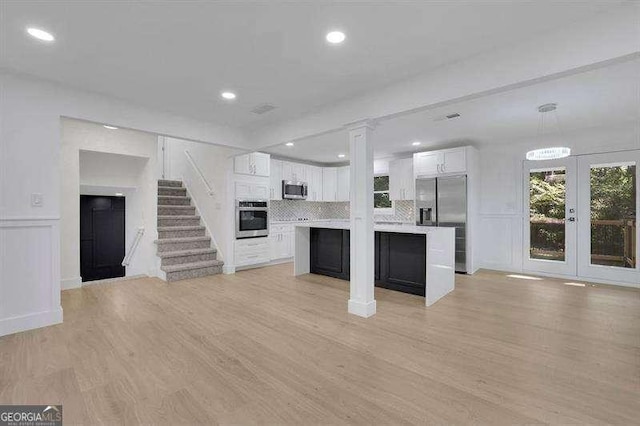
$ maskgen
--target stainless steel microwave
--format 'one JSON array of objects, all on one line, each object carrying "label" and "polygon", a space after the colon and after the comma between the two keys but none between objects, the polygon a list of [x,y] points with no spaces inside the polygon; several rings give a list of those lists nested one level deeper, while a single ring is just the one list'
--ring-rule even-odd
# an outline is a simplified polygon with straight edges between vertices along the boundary
[{"label": "stainless steel microwave", "polygon": [[290,181],[284,180],[282,182],[282,195],[283,199],[301,199],[303,200],[307,198],[307,182]]}]

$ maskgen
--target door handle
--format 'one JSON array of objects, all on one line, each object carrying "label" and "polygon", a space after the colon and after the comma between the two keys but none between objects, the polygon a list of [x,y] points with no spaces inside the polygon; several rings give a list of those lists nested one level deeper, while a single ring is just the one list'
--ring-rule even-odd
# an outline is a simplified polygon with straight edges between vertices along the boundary
[{"label": "door handle", "polygon": [[576,218],[574,217],[570,217],[569,216],[568,221],[572,222],[576,222]]}]

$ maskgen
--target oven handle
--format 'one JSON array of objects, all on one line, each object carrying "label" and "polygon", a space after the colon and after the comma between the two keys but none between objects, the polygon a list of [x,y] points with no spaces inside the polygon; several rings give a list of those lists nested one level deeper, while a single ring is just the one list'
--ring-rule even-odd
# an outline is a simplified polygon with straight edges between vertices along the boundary
[{"label": "oven handle", "polygon": [[254,207],[236,207],[236,210],[239,211],[268,211],[269,209],[270,208]]}]

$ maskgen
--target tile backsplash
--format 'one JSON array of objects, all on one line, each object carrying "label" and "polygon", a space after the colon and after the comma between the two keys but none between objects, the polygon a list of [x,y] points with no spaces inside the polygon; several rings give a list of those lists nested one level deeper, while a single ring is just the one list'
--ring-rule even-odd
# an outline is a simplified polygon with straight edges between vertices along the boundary
[{"label": "tile backsplash", "polygon": [[[338,219],[349,219],[349,202],[317,202],[293,200],[275,200],[270,202],[270,206],[271,220],[277,221],[296,220],[300,218],[305,218],[311,220]],[[374,221],[387,221],[410,222],[414,222],[414,205],[413,201],[395,201],[395,215],[374,215]]]}]

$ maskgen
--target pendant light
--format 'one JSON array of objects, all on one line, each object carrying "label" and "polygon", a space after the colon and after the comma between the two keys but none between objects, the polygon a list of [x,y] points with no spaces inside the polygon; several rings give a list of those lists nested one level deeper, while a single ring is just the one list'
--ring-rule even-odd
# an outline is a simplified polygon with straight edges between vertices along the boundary
[{"label": "pendant light", "polygon": [[[545,148],[537,149],[526,152],[526,159],[536,161],[557,159],[569,156],[571,152],[570,148],[566,147],[549,147]],[[538,136],[540,137],[545,134],[545,116],[552,112],[555,118],[559,133],[561,132],[558,115],[556,111],[557,107],[557,103],[548,103],[538,107],[538,112],[540,113],[540,117],[538,129]]]}]

